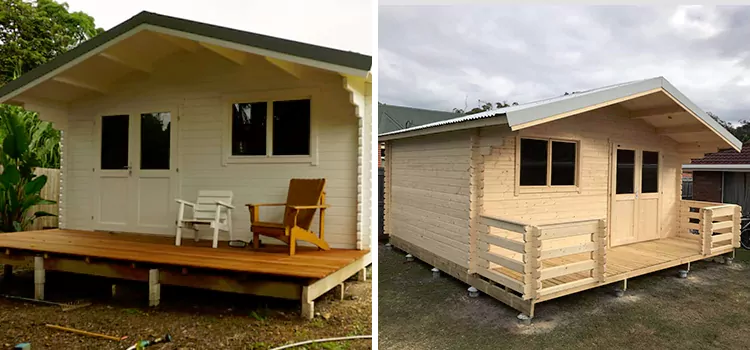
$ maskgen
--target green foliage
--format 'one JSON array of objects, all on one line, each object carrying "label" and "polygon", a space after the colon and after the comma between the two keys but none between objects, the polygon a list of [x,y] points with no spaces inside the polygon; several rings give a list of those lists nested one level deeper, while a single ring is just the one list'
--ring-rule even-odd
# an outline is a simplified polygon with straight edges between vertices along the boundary
[{"label": "green foliage", "polygon": [[67,3],[58,3],[53,0],[37,0],[32,2],[20,0],[1,0],[0,5],[0,85],[13,79],[16,72],[24,73],[71,49],[82,42],[102,32],[102,28],[96,28],[92,17],[82,12],[69,12]]},{"label": "green foliage", "polygon": [[30,135],[26,127],[26,121],[30,119],[29,112],[15,106],[1,106],[0,111],[0,130],[3,130],[2,145],[0,149],[0,165],[3,169],[0,173],[0,232],[22,231],[29,227],[36,218],[55,215],[41,210],[29,215],[30,208],[37,205],[52,204],[56,202],[41,198],[40,192],[48,180],[45,175],[37,176],[33,173],[34,169],[39,166],[40,162],[35,151],[31,148],[33,144],[45,144],[44,133]]},{"label": "green foliage", "polygon": [[478,100],[478,106],[471,109],[467,111],[464,109],[454,108],[453,111],[454,113],[468,115],[487,111],[497,109],[518,105],[517,102],[508,103],[507,101],[497,102],[493,103],[480,100]]},{"label": "green foliage", "polygon": [[722,126],[743,143],[750,141],[750,122],[746,120],[740,120],[740,125],[735,126],[730,122],[725,121],[721,119],[716,115],[711,112],[706,113],[715,120]]},{"label": "green foliage", "polygon": [[[16,114],[20,115],[20,124],[25,129],[28,136],[28,147],[38,161],[38,167],[59,169],[60,165],[60,139],[61,135],[59,130],[54,129],[51,123],[43,121],[39,118],[37,113],[26,111],[20,107],[7,105],[0,105],[0,118],[9,114]],[[0,123],[0,140],[4,140],[9,131],[6,123]]]}]

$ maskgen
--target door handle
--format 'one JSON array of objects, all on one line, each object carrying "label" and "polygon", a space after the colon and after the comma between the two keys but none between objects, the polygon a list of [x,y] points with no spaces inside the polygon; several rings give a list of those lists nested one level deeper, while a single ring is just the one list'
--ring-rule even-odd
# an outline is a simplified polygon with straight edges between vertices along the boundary
[{"label": "door handle", "polygon": [[132,164],[130,164],[124,167],[123,168],[123,169],[127,169],[128,171],[128,176],[131,176],[132,174]]}]

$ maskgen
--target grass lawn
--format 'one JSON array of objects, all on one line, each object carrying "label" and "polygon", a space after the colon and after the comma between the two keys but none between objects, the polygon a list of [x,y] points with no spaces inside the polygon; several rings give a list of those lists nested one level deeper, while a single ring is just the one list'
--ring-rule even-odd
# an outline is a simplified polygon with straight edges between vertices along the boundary
[{"label": "grass lawn", "polygon": [[614,284],[590,290],[538,304],[532,326],[521,325],[516,318],[518,312],[488,296],[469,298],[466,291],[469,286],[447,275],[433,279],[430,265],[417,261],[406,264],[403,251],[385,249],[382,243],[379,248],[379,345],[381,349],[654,349],[701,349],[734,348],[743,343],[745,333],[750,331],[750,252],[739,248],[733,265],[702,261],[691,264],[691,271],[687,279],[677,279],[678,267],[628,280],[628,289],[624,297],[616,298],[613,292]]}]

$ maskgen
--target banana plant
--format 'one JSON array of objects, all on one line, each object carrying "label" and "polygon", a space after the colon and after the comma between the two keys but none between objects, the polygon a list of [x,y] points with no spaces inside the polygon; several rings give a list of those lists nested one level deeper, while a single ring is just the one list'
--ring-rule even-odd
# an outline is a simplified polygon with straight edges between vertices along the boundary
[{"label": "banana plant", "polygon": [[27,130],[24,124],[29,112],[18,107],[4,106],[0,110],[0,122],[5,133],[0,150],[0,166],[2,167],[0,175],[0,232],[24,231],[39,217],[56,215],[43,211],[37,211],[31,214],[30,209],[37,205],[54,204],[57,202],[41,198],[41,192],[47,181],[46,175],[36,176],[33,169],[39,165],[39,161],[32,148],[32,137]]}]

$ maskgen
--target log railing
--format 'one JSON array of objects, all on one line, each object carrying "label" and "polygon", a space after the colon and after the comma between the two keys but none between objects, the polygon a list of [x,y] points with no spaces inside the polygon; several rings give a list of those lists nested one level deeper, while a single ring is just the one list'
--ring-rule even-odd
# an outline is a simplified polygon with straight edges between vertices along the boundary
[{"label": "log railing", "polygon": [[719,254],[732,251],[732,249],[739,247],[740,226],[741,218],[741,209],[739,205],[697,201],[681,200],[679,232],[677,236],[694,239],[700,242],[700,251],[702,255],[706,256]]},{"label": "log railing", "polygon": [[[487,229],[479,232],[477,252],[477,273],[522,295],[524,300],[533,299],[588,284],[603,281],[606,268],[606,233],[605,220],[597,219],[565,222],[541,225],[534,225],[494,216],[482,215],[481,220]],[[544,287],[544,281],[563,277],[565,281]]]}]

